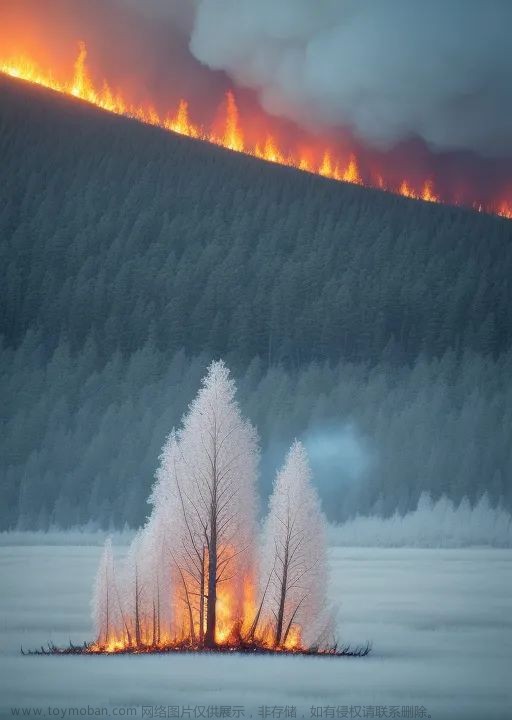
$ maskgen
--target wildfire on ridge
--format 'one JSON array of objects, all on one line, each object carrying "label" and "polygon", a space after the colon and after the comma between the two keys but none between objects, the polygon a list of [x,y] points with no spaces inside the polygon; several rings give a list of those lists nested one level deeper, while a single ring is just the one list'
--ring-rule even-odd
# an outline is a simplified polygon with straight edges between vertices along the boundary
[{"label": "wildfire on ridge", "polygon": [[[128,102],[121,93],[114,93],[106,81],[99,87],[95,86],[86,67],[87,50],[85,44],[81,41],[71,80],[67,82],[57,80],[51,72],[44,70],[25,56],[0,61],[0,73],[37,84],[63,94],[73,96],[112,113],[133,118],[141,122],[183,135],[199,139],[270,162],[291,167],[336,180],[381,189],[406,197],[435,203],[454,202],[445,199],[435,190],[433,180],[428,178],[418,185],[405,178],[398,184],[386,181],[382,175],[377,173],[363,180],[358,159],[353,152],[343,158],[329,148],[319,154],[311,149],[288,152],[281,147],[276,137],[268,132],[261,141],[251,144],[245,139],[234,94],[231,90],[226,93],[222,132],[209,131],[190,119],[188,102],[181,98],[176,111],[162,115],[152,105],[134,104]],[[470,203],[472,209],[512,219],[512,200],[501,200],[492,204]]]}]

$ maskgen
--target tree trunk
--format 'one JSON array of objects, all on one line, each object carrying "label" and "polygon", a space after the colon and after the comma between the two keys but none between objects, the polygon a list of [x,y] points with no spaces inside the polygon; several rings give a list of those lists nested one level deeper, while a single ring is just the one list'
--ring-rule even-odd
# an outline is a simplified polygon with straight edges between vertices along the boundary
[{"label": "tree trunk", "polygon": [[264,592],[263,592],[259,607],[249,630],[247,637],[252,642],[255,636],[259,621],[263,608],[266,596],[272,577],[275,567],[275,559],[274,564],[267,581]]},{"label": "tree trunk", "polygon": [[138,573],[136,568],[135,575],[135,639],[136,647],[140,647],[141,643],[140,618],[139,609],[139,598],[138,577]]},{"label": "tree trunk", "polygon": [[204,615],[205,593],[205,569],[206,557],[205,548],[203,544],[201,567],[200,582],[200,594],[199,617],[199,630],[200,642],[203,643],[204,639]]},{"label": "tree trunk", "polygon": [[217,515],[218,511],[217,504],[218,479],[217,474],[217,428],[215,419],[212,471],[212,481],[210,519],[210,535],[208,549],[208,589],[205,645],[208,647],[214,647],[216,643],[215,639],[216,621],[216,601],[217,579],[217,554],[218,550],[217,545]]},{"label": "tree trunk", "polygon": [[217,569],[217,540],[216,527],[212,528],[210,540],[208,570],[208,590],[207,603],[205,645],[208,647],[215,647],[216,611]]},{"label": "tree trunk", "polygon": [[157,577],[157,639],[157,645],[159,646],[160,645],[161,637],[161,631],[160,604],[160,595],[159,582]]},{"label": "tree trunk", "polygon": [[110,632],[109,631],[109,596],[108,571],[106,569],[106,619],[105,640],[105,644],[108,645]]},{"label": "tree trunk", "polygon": [[277,621],[276,626],[276,631],[274,644],[276,647],[280,645],[283,628],[287,586],[288,562],[288,544],[287,542],[283,566],[283,572]]}]

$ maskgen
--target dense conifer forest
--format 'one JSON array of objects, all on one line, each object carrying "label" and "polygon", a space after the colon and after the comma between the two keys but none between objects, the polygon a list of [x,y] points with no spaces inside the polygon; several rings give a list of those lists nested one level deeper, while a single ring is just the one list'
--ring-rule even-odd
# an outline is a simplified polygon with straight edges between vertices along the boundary
[{"label": "dense conifer forest", "polygon": [[2,488],[0,528],[66,526],[96,521],[103,525],[139,524],[147,513],[145,502],[164,438],[186,409],[211,358],[223,357],[237,379],[243,410],[261,433],[263,487],[268,491],[283,449],[297,436],[310,448],[315,476],[329,519],[341,520],[359,511],[385,514],[414,508],[422,491],[476,502],[485,490],[493,502],[512,507],[512,447],[508,430],[512,423],[512,222],[464,210],[414,201],[301,173],[148,127],[14,81],[0,79],[0,277],[2,296],[0,363]]}]

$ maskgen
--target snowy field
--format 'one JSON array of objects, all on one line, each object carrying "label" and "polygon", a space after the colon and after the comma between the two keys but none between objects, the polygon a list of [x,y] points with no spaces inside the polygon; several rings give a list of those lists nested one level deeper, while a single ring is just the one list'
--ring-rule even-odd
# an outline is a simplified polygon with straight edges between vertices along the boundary
[{"label": "snowy field", "polygon": [[512,551],[507,549],[408,549],[334,548],[330,551],[331,595],[339,609],[339,633],[344,643],[372,642],[373,652],[368,658],[328,658],[229,656],[23,657],[18,650],[47,643],[65,644],[90,639],[89,599],[101,547],[86,546],[5,546],[0,547],[0,689],[1,717],[29,716],[52,717],[252,717],[285,718],[296,712],[296,717],[418,717],[502,720],[512,717],[510,670],[512,666]]}]

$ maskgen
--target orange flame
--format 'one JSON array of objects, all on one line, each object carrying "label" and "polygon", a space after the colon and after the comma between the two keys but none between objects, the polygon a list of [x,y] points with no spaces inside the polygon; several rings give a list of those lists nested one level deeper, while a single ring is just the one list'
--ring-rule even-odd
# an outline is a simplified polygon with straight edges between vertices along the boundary
[{"label": "orange flame", "polygon": [[226,110],[225,131],[220,144],[229,149],[239,152],[245,152],[243,135],[239,126],[239,119],[238,110],[233,93],[229,90],[226,96]]},{"label": "orange flame", "polygon": [[[178,649],[200,649],[204,646],[201,639],[206,629],[206,619],[204,615],[202,633],[200,627],[200,604],[197,600],[199,593],[198,580],[185,573],[177,576],[171,591],[171,602],[173,609],[172,626],[161,627],[161,619],[155,615],[155,607],[152,603],[151,589],[143,586],[138,609],[140,643],[135,643],[136,633],[134,609],[121,611],[115,620],[111,619],[107,629],[103,628],[97,641],[87,646],[86,652],[94,653],[151,652]],[[301,628],[296,623],[291,626],[284,644],[274,648],[274,629],[256,621],[259,599],[254,577],[248,570],[241,580],[236,576],[217,583],[215,641],[219,648],[235,650],[245,646],[254,649],[270,649],[274,651],[299,652],[303,651]],[[234,548],[227,546],[221,549],[220,556],[233,553]],[[206,576],[208,571],[206,558],[205,567]],[[207,608],[205,597],[203,608]]]},{"label": "orange flame", "polygon": [[[221,136],[205,130],[190,120],[187,100],[181,99],[174,114],[160,115],[154,107],[129,104],[121,94],[115,94],[105,81],[99,90],[94,84],[86,67],[87,51],[85,43],[80,42],[79,53],[74,65],[73,77],[70,82],[62,82],[55,79],[51,72],[45,72],[33,62],[24,57],[0,61],[0,72],[7,75],[34,83],[64,94],[73,96],[107,111],[137,119],[142,122],[190,137],[199,138],[237,152],[248,154],[267,161],[288,166],[336,180],[359,185],[363,184],[358,160],[353,153],[347,158],[335,158],[331,150],[327,148],[316,160],[305,153],[288,154],[282,149],[275,137],[267,134],[263,143],[256,143],[253,147],[245,141],[235,97],[231,91],[227,91],[224,118],[224,129]],[[414,187],[410,180],[404,178],[397,186],[387,185],[381,175],[377,175],[371,182],[365,181],[365,185],[396,193],[405,197],[438,203],[444,201],[435,190],[432,179],[426,179],[420,188]],[[507,218],[512,218],[512,200],[504,199],[492,205],[473,204],[474,209],[487,212]]]}]

